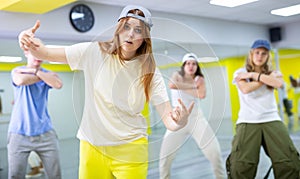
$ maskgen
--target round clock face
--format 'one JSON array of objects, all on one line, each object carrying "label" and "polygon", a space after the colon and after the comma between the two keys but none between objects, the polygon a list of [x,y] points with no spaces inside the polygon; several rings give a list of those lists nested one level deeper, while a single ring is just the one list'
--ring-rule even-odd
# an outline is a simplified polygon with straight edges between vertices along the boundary
[{"label": "round clock face", "polygon": [[82,32],[86,32],[90,30],[93,27],[94,23],[94,16],[92,10],[87,6],[83,4],[78,4],[71,8],[69,17],[72,25],[77,31]]}]

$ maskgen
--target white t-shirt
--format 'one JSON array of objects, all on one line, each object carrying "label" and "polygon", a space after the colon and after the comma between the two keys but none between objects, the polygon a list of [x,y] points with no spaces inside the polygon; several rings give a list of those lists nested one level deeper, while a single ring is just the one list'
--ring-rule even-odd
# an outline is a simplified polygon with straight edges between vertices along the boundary
[{"label": "white t-shirt", "polygon": [[[259,88],[258,89],[247,94],[242,93],[238,87],[238,91],[240,104],[240,108],[238,117],[237,124],[242,123],[263,123],[273,121],[281,120],[279,115],[278,113],[277,104],[274,93],[274,90],[272,90],[268,89],[266,85],[264,85]],[[234,78],[234,80],[237,75],[238,73],[243,72],[247,72],[245,68],[242,68],[237,70],[234,74]],[[237,85],[235,79],[234,81],[233,79],[233,84]]]},{"label": "white t-shirt", "polygon": [[[294,93],[297,94],[299,94],[300,92],[300,87],[295,87],[294,89]],[[299,81],[298,83],[300,83]]]},{"label": "white t-shirt", "polygon": [[[146,100],[143,85],[140,84],[141,66],[139,59],[135,59],[130,61],[126,61],[125,64],[121,64],[116,55],[107,54],[101,52],[98,42],[87,42],[73,45],[65,49],[68,62],[72,70],[83,70],[85,78],[85,102],[82,120],[77,136],[81,140],[85,140],[95,145],[100,146],[115,145],[122,144],[147,136],[147,122],[141,114]],[[157,105],[169,100],[164,81],[158,69],[156,69],[152,82],[153,83],[150,95],[150,100],[153,105]]]}]

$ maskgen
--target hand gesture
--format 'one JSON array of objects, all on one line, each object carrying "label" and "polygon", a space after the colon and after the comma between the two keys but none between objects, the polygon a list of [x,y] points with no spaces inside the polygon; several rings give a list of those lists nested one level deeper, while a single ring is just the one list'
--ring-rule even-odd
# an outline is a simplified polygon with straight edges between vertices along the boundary
[{"label": "hand gesture", "polygon": [[35,39],[35,33],[40,26],[40,22],[41,21],[37,20],[34,26],[26,30],[22,31],[19,35],[18,40],[19,38],[19,44],[22,50],[27,51],[30,49],[35,49],[40,46],[40,42],[41,43],[38,39]]},{"label": "hand gesture", "polygon": [[180,126],[181,128],[185,126],[186,125],[188,121],[188,117],[190,114],[194,106],[194,102],[192,102],[188,108],[188,110],[184,104],[183,104],[182,100],[178,99],[178,101],[180,105],[180,108],[179,106],[175,107],[171,113],[170,114],[171,119],[176,122],[176,124]]}]

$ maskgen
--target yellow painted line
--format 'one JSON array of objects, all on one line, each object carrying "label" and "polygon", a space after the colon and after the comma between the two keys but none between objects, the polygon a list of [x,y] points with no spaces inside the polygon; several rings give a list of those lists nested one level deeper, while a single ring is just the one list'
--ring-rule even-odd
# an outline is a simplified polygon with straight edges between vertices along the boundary
[{"label": "yellow painted line", "polygon": [[[70,65],[62,64],[42,64],[42,67],[48,70],[56,72],[72,72],[72,71],[69,66]],[[27,64],[25,63],[1,63],[0,66],[0,71],[10,71],[16,67],[21,66],[23,66]]]}]

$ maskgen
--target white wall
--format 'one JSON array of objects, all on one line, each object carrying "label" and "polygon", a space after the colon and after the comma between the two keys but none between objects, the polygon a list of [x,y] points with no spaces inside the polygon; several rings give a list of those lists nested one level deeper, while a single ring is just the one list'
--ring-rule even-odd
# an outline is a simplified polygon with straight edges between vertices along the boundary
[{"label": "white wall", "polygon": [[53,126],[56,131],[58,135],[59,139],[74,138],[76,135],[79,124],[82,111],[83,103],[82,98],[84,94],[81,88],[76,87],[79,81],[80,83],[81,78],[74,78],[74,73],[58,73],[63,82],[63,86],[60,90],[54,89],[50,90],[48,98],[48,111],[53,123]]},{"label": "white wall", "polygon": [[284,47],[295,48],[299,49],[300,47],[300,40],[299,36],[300,30],[300,20],[297,22],[295,22],[287,24],[281,26],[282,32],[282,40],[276,44],[279,47],[277,48]]},{"label": "white wall", "polygon": [[11,102],[13,101],[13,91],[11,77],[11,73],[9,72],[1,72],[0,75],[0,89],[3,89],[4,91],[5,92],[0,92],[0,94],[2,102],[2,113],[10,113],[12,106]]}]

